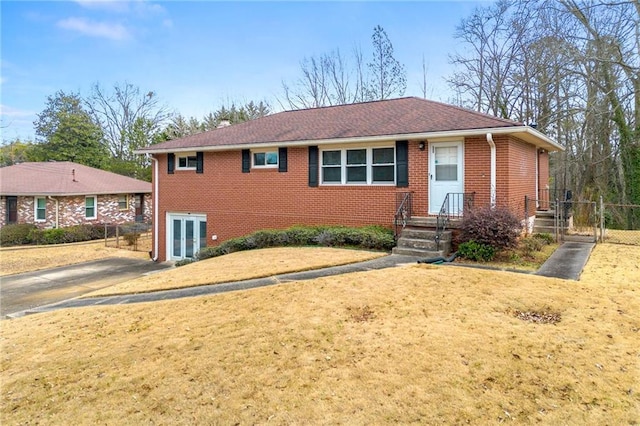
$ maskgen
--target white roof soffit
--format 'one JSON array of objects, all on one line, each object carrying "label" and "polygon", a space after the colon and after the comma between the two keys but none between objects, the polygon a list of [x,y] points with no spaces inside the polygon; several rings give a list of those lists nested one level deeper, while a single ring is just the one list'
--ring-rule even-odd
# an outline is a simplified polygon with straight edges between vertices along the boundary
[{"label": "white roof soffit", "polygon": [[528,126],[519,126],[517,127],[508,127],[435,132],[416,133],[358,137],[327,139],[274,142],[235,144],[214,146],[197,146],[178,148],[156,149],[139,149],[134,151],[135,154],[158,154],[203,151],[223,151],[252,148],[262,148],[278,146],[286,146],[290,147],[316,145],[367,143],[401,140],[427,140],[474,136],[483,136],[489,133],[496,135],[510,134],[536,146],[551,151],[564,151],[564,147],[540,132]]}]

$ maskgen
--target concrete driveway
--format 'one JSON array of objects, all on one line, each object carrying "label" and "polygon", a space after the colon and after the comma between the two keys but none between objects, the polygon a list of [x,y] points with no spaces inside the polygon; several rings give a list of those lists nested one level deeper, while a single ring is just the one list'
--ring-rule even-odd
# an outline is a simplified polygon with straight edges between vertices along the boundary
[{"label": "concrete driveway", "polygon": [[105,259],[39,271],[7,276],[0,278],[0,315],[3,319],[9,314],[69,299],[150,273],[171,267],[169,263],[155,263],[149,260],[113,257]]}]

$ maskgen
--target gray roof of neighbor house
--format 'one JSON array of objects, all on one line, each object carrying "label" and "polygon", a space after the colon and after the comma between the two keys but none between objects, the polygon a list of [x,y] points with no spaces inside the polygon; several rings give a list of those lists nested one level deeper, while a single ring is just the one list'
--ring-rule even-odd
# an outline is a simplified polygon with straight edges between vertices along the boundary
[{"label": "gray roof of neighbor house", "polygon": [[517,122],[450,105],[414,97],[395,99],[281,112],[246,122],[216,129],[150,146],[135,152],[140,153],[157,153],[202,150],[224,150],[246,148],[247,146],[300,145],[410,139],[427,139],[431,138],[480,135],[490,132],[496,134],[511,134],[542,148],[555,151],[563,149],[559,144],[533,128]]},{"label": "gray roof of neighbor house", "polygon": [[58,196],[145,193],[151,193],[151,183],[71,162],[27,162],[19,164],[0,168],[0,195],[45,195]]}]

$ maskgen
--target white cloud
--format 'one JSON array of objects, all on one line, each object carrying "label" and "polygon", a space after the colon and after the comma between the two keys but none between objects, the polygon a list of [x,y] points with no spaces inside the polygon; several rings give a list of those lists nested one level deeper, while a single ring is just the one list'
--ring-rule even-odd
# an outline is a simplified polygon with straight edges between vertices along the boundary
[{"label": "white cloud", "polygon": [[119,13],[123,13],[129,11],[129,2],[120,0],[76,0],[76,3],[82,7],[88,9],[98,10],[102,10]]},{"label": "white cloud", "polygon": [[105,38],[113,40],[123,40],[130,37],[130,33],[123,25],[115,23],[110,23],[93,21],[85,18],[70,17],[57,22],[58,27],[69,30],[78,32],[88,36]]},{"label": "white cloud", "polygon": [[0,116],[6,117],[17,118],[29,117],[34,115],[34,112],[30,111],[22,110],[4,105],[0,104]]},{"label": "white cloud", "polygon": [[128,13],[132,11],[139,16],[146,17],[158,15],[162,15],[166,13],[166,9],[158,3],[153,3],[146,0],[75,0],[77,4],[86,9],[95,10],[100,10],[115,13]]}]

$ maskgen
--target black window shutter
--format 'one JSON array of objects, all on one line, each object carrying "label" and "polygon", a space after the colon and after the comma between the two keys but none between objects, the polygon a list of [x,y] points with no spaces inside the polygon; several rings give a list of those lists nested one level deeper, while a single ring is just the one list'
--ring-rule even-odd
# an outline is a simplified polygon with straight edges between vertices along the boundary
[{"label": "black window shutter", "polygon": [[175,164],[175,154],[173,153],[169,153],[168,156],[167,160],[168,170],[168,174],[174,174]]},{"label": "black window shutter", "polygon": [[396,168],[397,174],[396,179],[397,187],[409,187],[408,170],[408,141],[396,141]]},{"label": "black window shutter", "polygon": [[198,173],[202,174],[203,172],[203,152],[196,152],[196,173]]},{"label": "black window shutter", "polygon": [[318,148],[317,146],[309,146],[309,172],[308,183],[309,187],[318,187],[318,175],[319,163],[318,159],[319,155]]},{"label": "black window shutter", "polygon": [[251,162],[250,155],[250,150],[248,149],[243,149],[242,152],[242,172],[245,173],[249,173],[250,171]]},{"label": "black window shutter", "polygon": [[278,161],[278,171],[281,172],[287,172],[288,165],[287,164],[287,149],[286,147],[282,147],[278,149],[279,160]]}]

